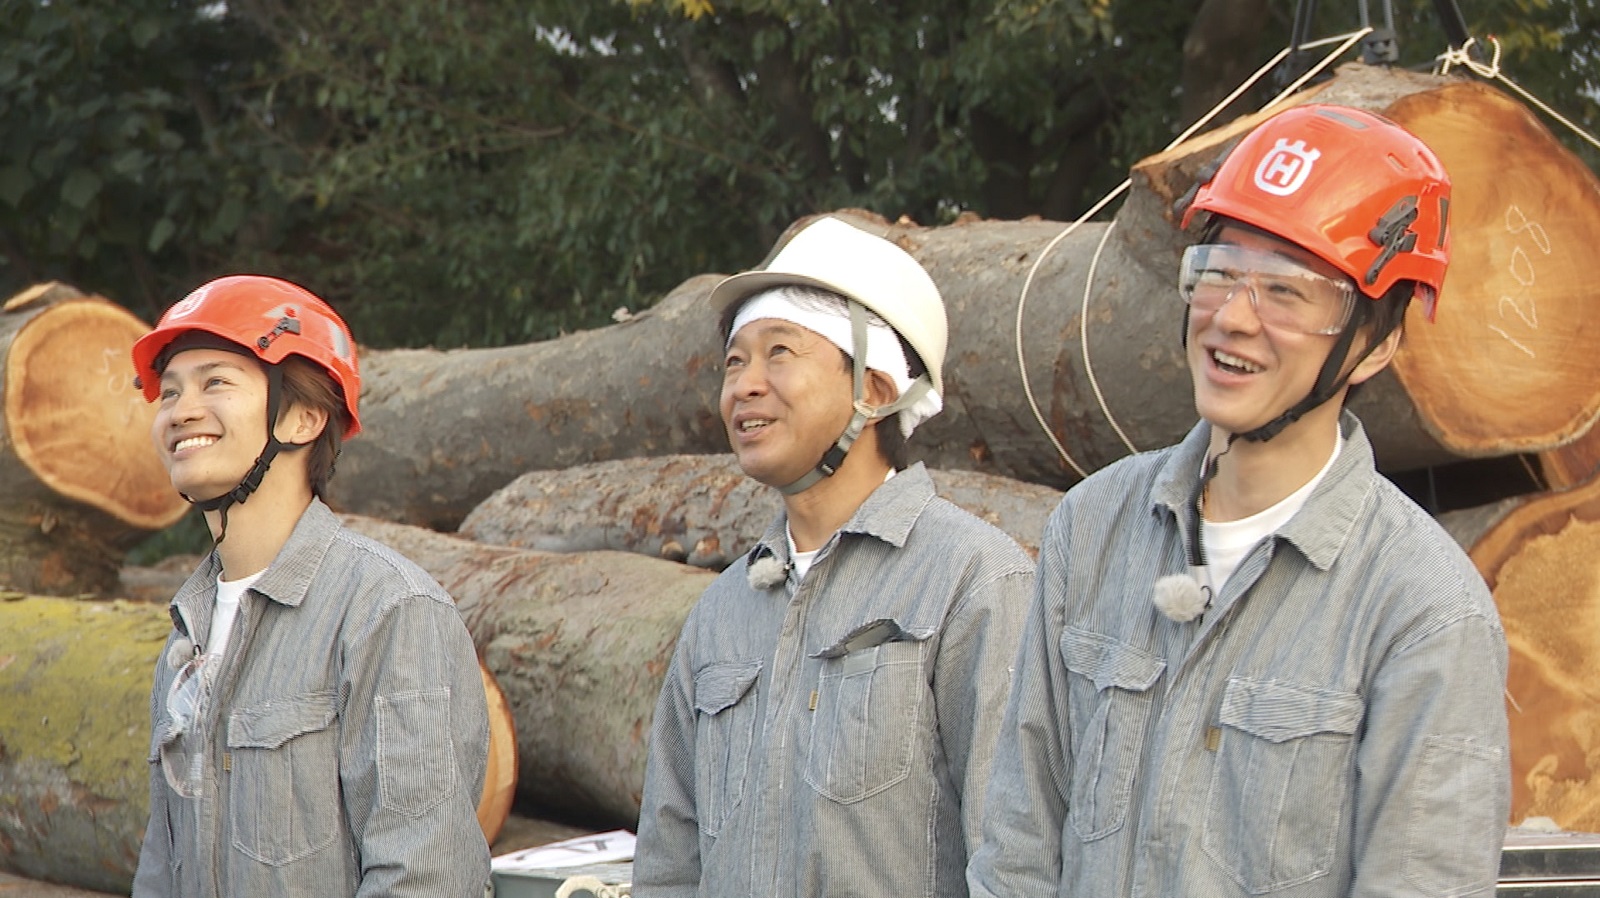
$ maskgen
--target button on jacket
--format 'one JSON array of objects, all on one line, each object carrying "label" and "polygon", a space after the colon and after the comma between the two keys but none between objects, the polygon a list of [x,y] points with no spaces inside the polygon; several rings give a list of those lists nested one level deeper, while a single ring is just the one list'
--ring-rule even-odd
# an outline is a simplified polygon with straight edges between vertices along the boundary
[{"label": "button on jacket", "polygon": [[[162,768],[161,751],[168,724],[166,696],[176,672],[164,657],[157,664],[152,702],[151,815],[133,888],[134,897],[232,898],[275,895],[323,898],[375,895],[482,898],[489,876],[489,855],[475,812],[487,764],[487,710],[473,645],[450,597],[418,567],[381,544],[346,529],[324,504],[313,500],[276,559],[244,597],[211,700],[200,711],[199,732],[211,734],[193,799],[171,790]],[[168,641],[207,644],[219,564],[214,552],[180,589],[171,606],[176,631]]]},{"label": "button on jacket", "polygon": [[1492,896],[1509,808],[1509,750],[1504,700],[1507,648],[1494,606],[1479,573],[1436,523],[1374,470],[1370,446],[1357,419],[1346,413],[1340,421],[1347,443],[1296,517],[1250,551],[1202,619],[1181,624],[1163,617],[1150,602],[1155,579],[1187,571],[1183,539],[1192,517],[1186,512],[1210,433],[1203,422],[1177,447],[1125,459],[1070,490],[1046,527],[1034,597],[993,778],[985,840],[969,870],[973,896]]},{"label": "button on jacket", "polygon": [[788,568],[785,518],[781,514],[759,544],[714,581],[687,618],[655,712],[634,869],[635,896],[965,896],[964,866],[981,828],[981,801],[1031,583],[1032,561],[1007,535],[934,495],[931,479],[919,464],[882,484],[824,548],[798,588],[777,573],[768,589],[750,585],[750,561]]}]

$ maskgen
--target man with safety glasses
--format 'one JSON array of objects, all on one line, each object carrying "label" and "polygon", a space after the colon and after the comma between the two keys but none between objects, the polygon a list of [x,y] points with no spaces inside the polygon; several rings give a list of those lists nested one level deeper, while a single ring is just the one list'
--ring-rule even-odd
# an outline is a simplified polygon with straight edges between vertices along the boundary
[{"label": "man with safety glasses", "polygon": [[1450,181],[1422,141],[1381,117],[1350,108],[1312,105],[1277,113],[1241,140],[1187,210],[1184,224],[1205,213],[1202,241],[1185,252],[1179,277],[1186,354],[1200,422],[1181,444],[1112,464],[1069,491],[1043,534],[1033,609],[1025,631],[986,807],[985,841],[967,871],[973,896],[1486,896],[1494,893],[1509,804],[1509,747],[1503,692],[1507,660],[1505,638],[1485,585],[1464,554],[1432,519],[1377,473],[1363,425],[1343,407],[1350,391],[1384,370],[1395,354],[1407,304],[1431,321],[1448,260]]},{"label": "man with safety glasses", "polygon": [[134,898],[241,898],[245,896],[481,898],[489,882],[489,853],[475,812],[485,773],[488,735],[485,695],[471,639],[449,595],[422,570],[393,551],[345,528],[321,499],[343,440],[358,434],[360,378],[354,342],[343,320],[319,298],[297,285],[269,277],[237,274],[207,283],[173,306],[131,352],[139,388],[157,408],[151,436],[175,489],[202,511],[216,545],[170,603],[174,628],[155,672],[151,705],[151,813],[132,890]]}]

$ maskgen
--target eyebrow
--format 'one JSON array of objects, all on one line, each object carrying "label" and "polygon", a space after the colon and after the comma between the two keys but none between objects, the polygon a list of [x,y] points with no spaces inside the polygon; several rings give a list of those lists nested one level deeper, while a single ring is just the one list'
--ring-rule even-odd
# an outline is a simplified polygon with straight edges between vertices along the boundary
[{"label": "eyebrow", "polygon": [[[209,373],[219,368],[230,368],[241,372],[245,370],[241,364],[229,359],[219,359],[201,363],[188,372],[192,374],[204,374]],[[171,377],[177,377],[172,372],[171,363],[161,374],[161,381],[165,382]]]}]

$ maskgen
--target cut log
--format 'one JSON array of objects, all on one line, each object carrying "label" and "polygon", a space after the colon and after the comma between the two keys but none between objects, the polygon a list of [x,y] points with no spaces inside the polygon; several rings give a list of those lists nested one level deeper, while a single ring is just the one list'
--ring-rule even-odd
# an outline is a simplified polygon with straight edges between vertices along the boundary
[{"label": "cut log", "polygon": [[[744,476],[732,455],[718,455],[672,455],[646,459],[598,463],[556,471],[529,471],[489,497],[468,515],[459,533],[478,542],[555,552],[612,550],[634,552],[719,570],[754,546],[781,508],[781,494]],[[932,471],[938,494],[1011,535],[1026,550],[1036,557],[1043,526],[1062,496],[1052,488],[969,471]]]},{"label": "cut log", "polygon": [[[0,593],[0,871],[125,895],[130,890],[148,815],[149,696],[152,673],[173,625],[165,603],[72,600]],[[511,713],[487,668],[482,668],[490,713],[490,758],[477,815],[487,839],[492,841],[508,816],[516,779],[516,745]]]},{"label": "cut log", "polygon": [[1572,488],[1592,479],[1600,472],[1600,427],[1591,427],[1587,432],[1567,444],[1541,452],[1536,455],[1538,471],[1548,489],[1561,490]]},{"label": "cut log", "polygon": [[[1296,99],[1343,103],[1381,112],[1419,131],[1456,171],[1452,219],[1455,260],[1434,325],[1413,321],[1395,371],[1378,377],[1356,400],[1384,470],[1407,470],[1463,458],[1538,451],[1569,441],[1595,418],[1600,395],[1588,388],[1600,373],[1600,316],[1591,315],[1583,260],[1600,227],[1600,187],[1594,177],[1514,100],[1480,83],[1353,65]],[[332,488],[335,506],[367,515],[452,531],[486,496],[526,471],[676,453],[720,453],[728,448],[715,410],[720,384],[716,315],[705,301],[718,276],[702,275],[684,282],[657,306],[618,325],[542,343],[485,350],[372,352],[365,358],[364,437],[349,444]],[[1178,337],[1182,314],[1174,283],[1182,247],[1193,238],[1176,229],[1174,204],[1249,121],[1241,121],[1136,165],[1130,195],[1111,224],[1089,222],[1061,240],[1037,268],[1021,320],[1028,379],[1051,428],[1081,468],[1096,469],[1128,453],[1117,427],[1138,450],[1176,442],[1196,419]],[[909,444],[912,454],[939,470],[969,469],[1064,489],[1078,478],[1037,427],[1022,390],[1014,337],[1022,285],[1063,224],[1043,221],[966,221],[931,229],[847,211],[838,213],[896,241],[924,263],[943,293],[951,317],[946,410],[923,426]]]},{"label": "cut log", "polygon": [[485,691],[490,724],[489,742],[486,770],[482,792],[477,808],[477,819],[487,842],[494,843],[511,812],[515,794],[518,755],[514,722],[507,699],[486,664],[480,658],[480,670]]},{"label": "cut log", "polygon": [[1534,816],[1548,816],[1566,829],[1589,832],[1600,830],[1600,483],[1592,481],[1568,491],[1544,493],[1500,505],[1486,514],[1504,513],[1473,545],[1470,555],[1493,591],[1511,650],[1507,691],[1512,753],[1512,823]]},{"label": "cut log", "polygon": [[124,894],[130,889],[148,816],[149,697],[152,671],[172,624],[165,607],[140,603],[83,601],[32,597],[0,602],[0,869],[25,876]]},{"label": "cut log", "polygon": [[541,810],[601,826],[636,826],[652,712],[685,616],[713,577],[705,570],[629,553],[607,552],[552,554],[483,544],[421,528],[347,515],[347,525],[389,545],[429,571],[455,598],[483,657],[508,697],[518,735],[519,761],[518,798]]},{"label": "cut log", "polygon": [[141,537],[175,523],[188,507],[173,489],[149,442],[154,411],[132,386],[131,346],[149,328],[127,311],[99,297],[86,297],[72,288],[51,283],[17,295],[0,310],[0,357],[3,361],[4,408],[0,430],[0,587],[59,595],[113,593],[124,552]]}]

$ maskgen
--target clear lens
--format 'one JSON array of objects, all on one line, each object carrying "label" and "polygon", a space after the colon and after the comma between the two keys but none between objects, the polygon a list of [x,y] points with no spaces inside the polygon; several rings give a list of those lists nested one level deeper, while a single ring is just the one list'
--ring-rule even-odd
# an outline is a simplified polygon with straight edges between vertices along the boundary
[{"label": "clear lens", "polygon": [[198,731],[201,716],[210,699],[213,665],[207,663],[208,655],[202,654],[194,657],[181,669],[168,690],[166,705],[168,726],[160,752],[162,768],[169,786],[184,797],[197,797],[200,791],[201,772],[204,756],[204,741]]},{"label": "clear lens", "polygon": [[1356,293],[1347,281],[1326,277],[1292,260],[1273,253],[1222,244],[1204,244],[1189,247],[1184,253],[1178,288],[1184,301],[1196,310],[1213,314],[1240,292],[1247,294],[1260,321],[1271,328],[1307,334],[1338,334],[1349,321]]}]

